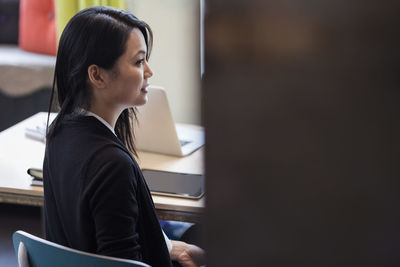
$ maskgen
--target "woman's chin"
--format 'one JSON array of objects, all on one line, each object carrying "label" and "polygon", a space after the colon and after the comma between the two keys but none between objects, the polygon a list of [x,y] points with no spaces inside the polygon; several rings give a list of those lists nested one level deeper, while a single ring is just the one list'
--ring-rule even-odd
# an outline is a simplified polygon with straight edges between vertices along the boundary
[{"label": "woman's chin", "polygon": [[136,106],[141,106],[146,104],[148,100],[147,95],[146,95],[142,97],[141,97],[137,99],[136,98],[135,105]]}]

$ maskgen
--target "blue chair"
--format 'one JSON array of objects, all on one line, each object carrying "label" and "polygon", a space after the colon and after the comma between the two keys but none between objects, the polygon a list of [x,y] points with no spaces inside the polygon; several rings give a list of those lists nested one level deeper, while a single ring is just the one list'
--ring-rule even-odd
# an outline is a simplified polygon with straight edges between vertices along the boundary
[{"label": "blue chair", "polygon": [[69,267],[73,266],[74,267],[110,267],[108,266],[117,267],[151,267],[144,263],[136,261],[105,256],[84,252],[66,247],[37,237],[22,231],[18,231],[13,234],[13,242],[16,255],[17,255],[19,267]]}]

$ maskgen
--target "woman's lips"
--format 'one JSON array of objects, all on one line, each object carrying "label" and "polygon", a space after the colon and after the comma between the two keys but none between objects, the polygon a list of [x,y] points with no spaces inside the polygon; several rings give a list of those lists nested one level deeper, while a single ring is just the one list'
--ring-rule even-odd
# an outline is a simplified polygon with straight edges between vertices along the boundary
[{"label": "woman's lips", "polygon": [[142,92],[147,93],[148,91],[147,87],[148,89],[148,85],[142,88],[141,89]]}]

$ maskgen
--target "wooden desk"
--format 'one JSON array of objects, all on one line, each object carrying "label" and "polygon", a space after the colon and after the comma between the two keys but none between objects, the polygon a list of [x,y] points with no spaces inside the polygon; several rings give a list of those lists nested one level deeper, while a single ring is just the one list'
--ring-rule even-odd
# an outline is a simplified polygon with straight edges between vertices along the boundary
[{"label": "wooden desk", "polygon": [[[41,124],[46,121],[47,115],[45,112],[41,112],[19,123],[0,133],[0,202],[39,206],[43,206],[43,188],[30,185],[32,179],[27,173],[27,169],[31,167],[41,169],[43,163],[45,144],[39,141],[33,140],[25,136],[25,129],[28,127],[34,127]],[[203,160],[204,148],[203,148],[186,157],[182,158],[139,151],[139,158],[138,162],[141,168],[160,170],[189,173],[202,174],[204,169]],[[204,209],[205,203],[204,197],[199,200],[195,200],[172,197],[152,195],[156,208],[157,213],[160,219],[165,219],[197,222]]]}]

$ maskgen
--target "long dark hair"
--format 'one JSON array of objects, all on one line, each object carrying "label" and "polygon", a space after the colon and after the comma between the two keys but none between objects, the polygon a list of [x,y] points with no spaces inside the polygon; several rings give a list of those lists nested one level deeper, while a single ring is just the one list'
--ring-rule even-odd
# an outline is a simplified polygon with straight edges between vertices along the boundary
[{"label": "long dark hair", "polygon": [[[49,126],[49,116],[47,123],[48,128],[47,135],[47,139],[51,138],[55,135],[60,123],[65,115],[72,113],[78,108],[90,105],[90,96],[87,70],[90,65],[95,64],[104,69],[112,69],[119,57],[124,53],[129,35],[133,28],[138,28],[143,34],[147,47],[147,52],[146,59],[148,60],[151,51],[153,38],[151,29],[148,25],[131,14],[125,11],[109,7],[102,7],[92,7],[82,10],[72,17],[66,26],[61,36],[58,49],[52,91],[49,106],[49,115],[53,106],[53,98],[57,95],[58,100],[59,112],[52,124]],[[116,122],[115,129],[116,134],[124,143],[130,152],[137,156],[134,141],[134,134],[132,130],[132,124],[136,119],[136,113],[134,108],[128,108],[123,111]]]}]

